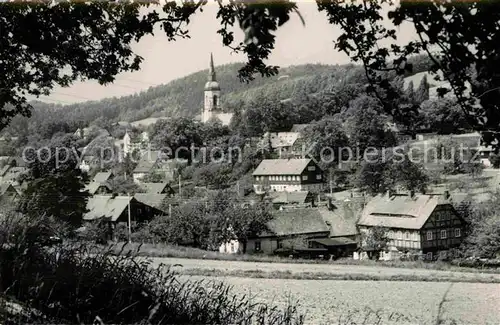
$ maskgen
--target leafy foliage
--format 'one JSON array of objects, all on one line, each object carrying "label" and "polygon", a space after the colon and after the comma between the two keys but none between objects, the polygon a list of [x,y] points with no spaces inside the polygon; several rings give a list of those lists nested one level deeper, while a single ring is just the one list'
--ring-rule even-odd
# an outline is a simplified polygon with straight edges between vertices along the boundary
[{"label": "leafy foliage", "polygon": [[86,205],[89,194],[84,189],[85,185],[88,181],[86,175],[77,168],[78,159],[72,136],[68,135],[61,138],[55,138],[46,150],[28,151],[26,157],[29,162],[28,166],[29,170],[24,180],[28,182],[28,186],[23,195],[21,203],[21,209],[27,214],[45,214],[50,217],[54,217],[60,220],[68,223],[75,227],[81,224],[83,215],[86,211]]}]

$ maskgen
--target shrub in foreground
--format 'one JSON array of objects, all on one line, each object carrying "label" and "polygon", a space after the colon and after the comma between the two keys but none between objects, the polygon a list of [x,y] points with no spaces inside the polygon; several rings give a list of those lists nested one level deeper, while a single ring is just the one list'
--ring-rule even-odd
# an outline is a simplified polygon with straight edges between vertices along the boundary
[{"label": "shrub in foreground", "polygon": [[[23,236],[11,236],[15,242],[0,246],[0,293],[30,309],[36,310],[43,315],[46,323],[93,323],[97,319],[106,324],[280,324],[303,324],[303,318],[292,305],[283,310],[263,304],[253,304],[245,297],[233,295],[229,287],[221,283],[181,280],[167,268],[151,269],[148,259],[140,258],[131,253],[113,256],[111,247],[108,252],[95,254],[95,248],[80,244],[44,247],[34,242],[19,241]],[[33,229],[19,233],[31,233]],[[38,319],[31,322],[42,323]],[[20,323],[30,322],[24,319]]]}]

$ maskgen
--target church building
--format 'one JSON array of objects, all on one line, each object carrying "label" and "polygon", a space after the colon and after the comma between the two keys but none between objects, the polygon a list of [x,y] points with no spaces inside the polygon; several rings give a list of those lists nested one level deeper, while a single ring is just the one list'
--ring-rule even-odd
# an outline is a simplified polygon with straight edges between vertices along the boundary
[{"label": "church building", "polygon": [[223,125],[229,125],[233,116],[233,113],[223,113],[220,106],[220,102],[221,90],[219,84],[216,80],[216,75],[214,67],[212,52],[210,55],[210,63],[208,79],[204,89],[204,105],[203,110],[201,116],[201,121],[205,123],[214,118],[219,119]]}]

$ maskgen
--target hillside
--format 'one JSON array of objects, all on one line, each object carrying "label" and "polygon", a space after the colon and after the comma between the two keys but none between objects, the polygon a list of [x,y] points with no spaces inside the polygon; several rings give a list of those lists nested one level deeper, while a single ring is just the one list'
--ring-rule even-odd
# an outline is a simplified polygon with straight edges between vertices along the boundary
[{"label": "hillside", "polygon": [[[200,113],[203,103],[203,90],[209,70],[202,70],[160,86],[152,87],[145,91],[133,95],[116,98],[111,98],[68,105],[60,105],[37,102],[33,103],[34,109],[32,118],[27,121],[23,118],[17,118],[14,124],[44,124],[52,122],[64,122],[86,125],[103,122],[134,121],[143,120],[152,117],[195,116]],[[279,100],[285,99],[302,94],[311,94],[331,91],[340,84],[365,84],[365,76],[362,68],[353,64],[339,65],[307,64],[281,68],[278,76],[267,78],[257,77],[250,83],[241,83],[237,77],[237,73],[242,64],[236,63],[216,67],[217,78],[222,90],[221,106],[229,112],[243,107],[259,96]],[[428,66],[423,64],[425,60],[417,59],[419,64],[414,65],[414,73],[425,71]]]}]

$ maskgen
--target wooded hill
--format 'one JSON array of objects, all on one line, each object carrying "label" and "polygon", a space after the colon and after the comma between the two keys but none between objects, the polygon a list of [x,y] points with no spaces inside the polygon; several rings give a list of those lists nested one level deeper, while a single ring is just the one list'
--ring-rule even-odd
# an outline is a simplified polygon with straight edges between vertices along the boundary
[{"label": "wooded hill", "polygon": [[[28,121],[19,121],[25,118],[16,118],[13,124],[44,124],[52,122],[66,122],[83,126],[105,122],[134,121],[150,117],[168,116],[195,116],[201,113],[203,102],[203,88],[207,80],[208,70],[202,70],[160,86],[152,87],[145,91],[133,95],[79,103],[69,105],[51,104],[39,102],[35,102],[32,118]],[[242,66],[241,62],[216,67],[217,78],[222,90],[221,106],[227,111],[232,111],[243,107],[256,97],[264,97],[271,100],[281,100],[303,94],[335,93],[339,85],[355,85],[363,86],[366,82],[363,68],[352,64],[344,65],[308,64],[281,68],[278,76],[267,78],[257,76],[255,80],[248,84],[240,82],[237,76],[237,71]],[[414,63],[413,73],[427,71],[428,63],[426,59],[417,58]]]}]

